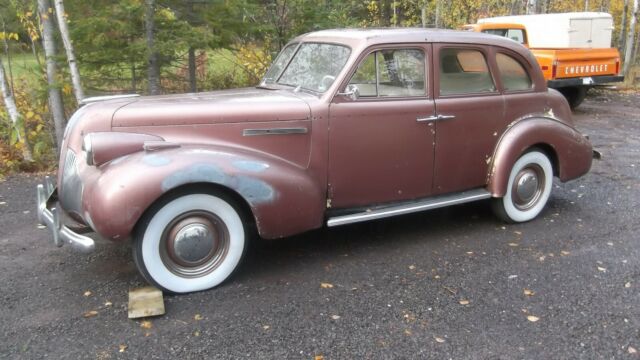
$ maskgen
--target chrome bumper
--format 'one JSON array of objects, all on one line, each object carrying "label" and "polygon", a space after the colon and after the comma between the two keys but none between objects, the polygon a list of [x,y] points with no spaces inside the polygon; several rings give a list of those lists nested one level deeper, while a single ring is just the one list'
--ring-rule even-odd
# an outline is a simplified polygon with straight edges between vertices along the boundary
[{"label": "chrome bumper", "polygon": [[94,250],[95,246],[95,241],[89,237],[76,233],[60,222],[61,217],[60,210],[55,207],[48,208],[47,205],[50,199],[56,190],[50,177],[45,177],[45,184],[39,184],[37,187],[38,213],[38,218],[40,223],[47,226],[51,231],[53,235],[53,241],[56,246],[61,247],[64,243],[68,243],[73,248],[83,252],[90,252]]}]

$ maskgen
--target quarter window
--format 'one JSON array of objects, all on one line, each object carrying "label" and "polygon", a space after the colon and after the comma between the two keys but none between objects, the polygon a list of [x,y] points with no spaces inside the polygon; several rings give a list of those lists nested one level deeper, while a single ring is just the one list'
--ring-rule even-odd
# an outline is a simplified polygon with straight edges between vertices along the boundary
[{"label": "quarter window", "polygon": [[417,49],[389,49],[372,52],[360,65],[349,84],[358,87],[360,97],[410,97],[426,95],[425,78],[425,60],[424,51]]},{"label": "quarter window", "polygon": [[532,85],[531,78],[520,62],[519,62],[510,56],[500,53],[498,53],[496,57],[498,68],[500,72],[500,77],[505,91],[518,91],[531,89]]},{"label": "quarter window", "polygon": [[494,92],[496,89],[484,56],[480,51],[464,49],[445,48],[440,50],[440,95],[450,95]]}]

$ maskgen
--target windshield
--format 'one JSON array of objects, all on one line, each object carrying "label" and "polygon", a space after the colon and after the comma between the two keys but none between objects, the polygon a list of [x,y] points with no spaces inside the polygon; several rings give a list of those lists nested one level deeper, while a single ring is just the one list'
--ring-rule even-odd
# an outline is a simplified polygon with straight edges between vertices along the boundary
[{"label": "windshield", "polygon": [[323,93],[331,86],[346,63],[350,54],[350,49],[344,46],[331,44],[313,43],[303,43],[296,47],[295,43],[285,48],[277,58],[268,72],[264,79],[264,83],[274,83],[301,88],[319,93]]}]

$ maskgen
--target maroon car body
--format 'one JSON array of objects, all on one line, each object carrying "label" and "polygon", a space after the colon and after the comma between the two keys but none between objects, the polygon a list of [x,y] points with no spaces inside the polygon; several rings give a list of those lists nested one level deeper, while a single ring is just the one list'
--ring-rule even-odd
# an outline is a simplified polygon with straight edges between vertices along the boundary
[{"label": "maroon car body", "polygon": [[[144,253],[145,231],[168,203],[189,194],[209,194],[232,205],[247,230],[253,227],[262,238],[274,239],[329,225],[339,225],[493,197],[501,217],[509,221],[526,221],[538,215],[547,199],[552,175],[565,182],[588,172],[592,157],[591,143],[574,128],[569,107],[560,93],[548,89],[534,57],[525,47],[507,39],[477,33],[415,29],[381,29],[377,30],[328,30],[303,35],[291,41],[270,72],[280,77],[266,79],[259,87],[206,93],[144,97],[124,97],[88,103],[74,114],[68,125],[62,147],[57,185],[40,186],[40,220],[51,227],[58,245],[67,242],[87,251],[93,249],[93,240],[60,221],[62,212],[106,240],[121,241],[134,238],[139,252]],[[228,253],[233,253],[235,227],[211,210],[200,209],[192,219],[185,215],[155,236],[163,238],[153,251],[176,277],[175,283],[165,283],[148,269],[152,265],[143,255],[135,259],[143,275],[158,286],[177,293],[214,287],[227,277],[184,287],[178,284],[215,273]],[[316,89],[281,81],[304,51],[334,51],[345,59],[333,74],[323,76]],[[324,66],[307,61],[291,78],[312,81],[299,74]],[[197,251],[203,240],[205,256],[183,254]],[[526,154],[531,164],[513,168]],[[214,257],[218,263],[200,269]]]}]

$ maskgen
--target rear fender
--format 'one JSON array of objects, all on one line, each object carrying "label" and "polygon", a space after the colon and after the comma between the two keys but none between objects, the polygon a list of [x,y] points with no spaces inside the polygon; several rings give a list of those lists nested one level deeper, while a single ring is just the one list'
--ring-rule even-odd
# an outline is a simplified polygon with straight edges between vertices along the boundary
[{"label": "rear fender", "polygon": [[502,136],[497,145],[489,167],[487,186],[489,192],[495,197],[501,197],[505,195],[511,170],[518,158],[529,149],[538,147],[547,152],[560,180],[564,182],[578,177],[588,172],[591,166],[592,156],[592,147],[588,139],[575,129],[553,118],[541,117],[532,117],[511,124],[509,128]]},{"label": "rear fender", "polygon": [[139,152],[116,159],[98,168],[100,174],[86,184],[83,199],[86,220],[101,236],[114,240],[128,238],[141,217],[150,206],[168,192],[190,184],[212,184],[226,188],[244,199],[251,209],[259,234],[265,238],[283,237],[322,226],[325,202],[322,189],[309,175],[305,169],[281,159],[242,149],[208,146],[184,146],[177,148]]}]

